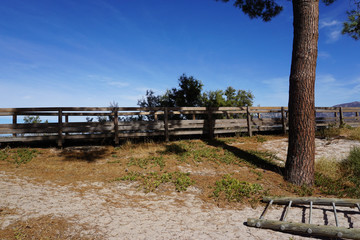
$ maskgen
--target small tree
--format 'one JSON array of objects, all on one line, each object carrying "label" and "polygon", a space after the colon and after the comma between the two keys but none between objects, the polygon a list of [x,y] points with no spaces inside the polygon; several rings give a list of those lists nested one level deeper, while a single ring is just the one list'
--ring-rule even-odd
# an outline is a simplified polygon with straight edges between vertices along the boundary
[{"label": "small tree", "polygon": [[39,116],[25,116],[23,119],[24,123],[27,124],[32,124],[41,123],[42,121]]}]

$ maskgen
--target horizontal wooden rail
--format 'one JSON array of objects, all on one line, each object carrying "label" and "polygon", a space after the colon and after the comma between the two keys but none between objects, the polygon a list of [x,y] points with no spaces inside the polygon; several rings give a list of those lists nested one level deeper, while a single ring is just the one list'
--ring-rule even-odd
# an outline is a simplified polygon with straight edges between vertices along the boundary
[{"label": "horizontal wooden rail", "polygon": [[[200,107],[170,107],[166,108],[160,107],[150,108],[128,107],[50,107],[28,108],[0,108],[0,117],[12,118],[12,121],[0,124],[0,142],[57,141],[60,147],[66,139],[87,139],[110,138],[117,144],[120,138],[163,136],[167,141],[172,136],[201,135],[211,137],[218,134],[233,134],[247,132],[250,136],[253,132],[270,131],[281,131],[285,133],[288,129],[288,107],[218,107],[214,108]],[[319,128],[331,125],[338,126],[346,124],[352,126],[360,126],[360,108],[330,107],[316,107],[316,126]],[[42,123],[23,123],[22,119],[29,116],[41,116],[41,119],[57,119],[56,122]]]}]

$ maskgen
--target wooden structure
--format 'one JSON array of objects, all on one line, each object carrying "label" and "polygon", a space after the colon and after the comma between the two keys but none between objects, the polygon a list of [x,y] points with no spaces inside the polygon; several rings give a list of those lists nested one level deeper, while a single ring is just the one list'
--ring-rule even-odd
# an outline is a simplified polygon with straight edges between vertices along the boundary
[{"label": "wooden structure", "polygon": [[[356,207],[360,212],[360,199],[334,199],[306,197],[301,198],[273,197],[275,198],[267,197],[262,200],[268,203],[259,219],[251,218],[247,219],[247,225],[253,227],[262,228],[304,235],[310,235],[332,238],[360,239],[360,228],[351,228],[340,226],[338,220],[336,206],[351,207]],[[313,205],[332,206],[334,214],[336,226],[312,224],[312,215]],[[309,205],[309,217],[307,223],[295,223],[286,221],[287,215],[293,205]],[[280,220],[270,220],[264,219],[265,216],[272,204],[276,204],[287,205],[284,213]]]},{"label": "wooden structure", "polygon": [[[287,129],[287,107],[229,107],[209,108],[201,107],[157,108],[118,107],[114,108],[106,107],[43,107],[41,108],[0,108],[0,118],[12,117],[12,123],[0,124],[0,143],[11,142],[54,141],[61,147],[64,141],[71,139],[112,139],[114,143],[118,145],[120,138],[127,138],[163,136],[167,142],[171,137],[190,135],[212,137],[221,134],[228,134],[247,133],[251,136],[254,132],[269,131],[281,131],[285,133]],[[338,126],[343,123],[353,126],[360,126],[359,108],[327,108],[316,108],[316,121],[317,127],[326,127],[330,125]],[[22,123],[22,119],[27,116],[39,116],[43,119],[52,118],[56,121],[45,123]],[[106,117],[106,121],[95,122],[85,120],[85,117]]]}]

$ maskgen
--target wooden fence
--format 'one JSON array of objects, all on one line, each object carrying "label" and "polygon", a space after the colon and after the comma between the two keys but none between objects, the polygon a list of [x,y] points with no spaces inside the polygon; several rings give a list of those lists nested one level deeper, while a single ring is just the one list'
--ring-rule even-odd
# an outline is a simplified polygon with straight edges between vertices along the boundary
[{"label": "wooden fence", "polygon": [[[251,136],[253,132],[270,131],[276,130],[286,132],[288,120],[286,107],[224,107],[216,108],[194,107],[168,108],[154,108],[120,107],[116,108],[102,107],[68,107],[52,108],[0,108],[0,117],[12,117],[12,123],[6,124],[0,124],[0,143],[11,142],[54,141],[61,147],[66,140],[75,139],[112,139],[115,144],[119,144],[119,139],[124,138],[144,137],[163,136],[167,142],[171,136],[199,135],[210,137],[221,134],[228,134],[247,133]],[[359,116],[360,108],[316,107],[316,124],[317,128],[333,125],[347,124],[354,127],[360,126],[360,120]],[[23,123],[18,120],[28,116],[40,116],[43,120],[47,117],[58,119],[54,122],[36,123]],[[105,122],[103,118],[100,122],[86,121],[84,117],[107,117]]]}]

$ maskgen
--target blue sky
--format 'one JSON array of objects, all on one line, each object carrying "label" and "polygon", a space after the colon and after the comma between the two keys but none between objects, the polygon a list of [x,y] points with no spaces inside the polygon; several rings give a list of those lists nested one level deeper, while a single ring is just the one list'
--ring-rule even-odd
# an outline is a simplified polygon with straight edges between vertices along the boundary
[{"label": "blue sky", "polygon": [[[152,89],[157,94],[162,94],[167,89],[177,86],[179,76],[184,73],[195,77],[203,82],[205,90],[225,89],[228,85],[238,89],[251,90],[255,96],[254,105],[267,106],[288,106],[288,79],[290,71],[292,44],[292,7],[290,1],[278,0],[284,7],[284,11],[270,22],[266,23],[256,19],[251,20],[231,4],[207,0],[62,0],[55,1],[41,0],[2,0],[0,6],[0,82],[1,86],[0,107],[71,106],[108,106],[111,101],[119,102],[119,106],[137,106],[137,100],[144,96],[147,89]],[[326,8],[322,3],[320,9],[320,24],[319,51],[316,87],[316,106],[330,106],[344,102],[359,101],[360,85],[360,42],[340,33],[350,1],[346,0],[339,0]]]}]

